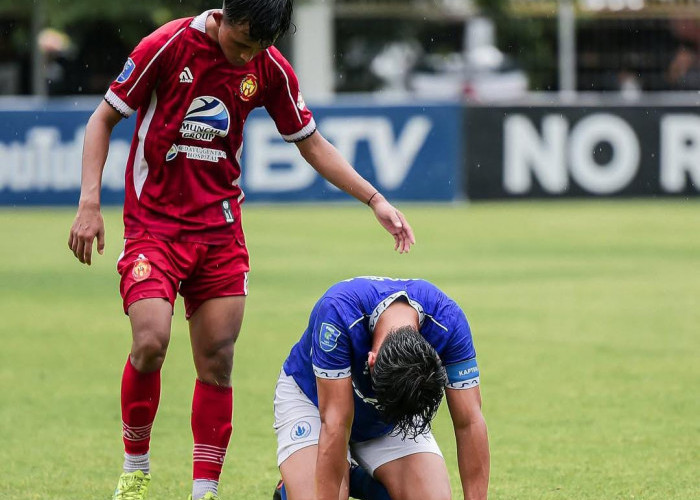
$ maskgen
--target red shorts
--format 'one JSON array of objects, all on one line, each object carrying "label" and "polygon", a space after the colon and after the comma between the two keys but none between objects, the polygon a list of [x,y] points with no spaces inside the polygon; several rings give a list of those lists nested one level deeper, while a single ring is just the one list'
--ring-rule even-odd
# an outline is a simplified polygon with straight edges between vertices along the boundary
[{"label": "red shorts", "polygon": [[203,302],[209,299],[227,296],[247,295],[247,273],[249,269],[249,257],[245,242],[237,239],[226,245],[207,245],[199,243],[162,241],[147,235],[141,238],[126,240],[124,251],[117,262],[117,269],[121,277],[120,288],[125,314],[130,305],[139,300],[149,298],[165,298],[173,305],[178,291],[184,298],[186,315],[188,319]]}]

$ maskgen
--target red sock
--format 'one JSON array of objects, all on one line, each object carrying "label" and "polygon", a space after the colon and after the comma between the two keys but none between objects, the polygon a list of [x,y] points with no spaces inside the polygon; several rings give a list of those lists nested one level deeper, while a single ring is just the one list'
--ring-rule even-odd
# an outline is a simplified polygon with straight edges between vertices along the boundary
[{"label": "red sock", "polygon": [[160,376],[160,370],[149,373],[141,373],[136,370],[128,357],[122,376],[121,399],[123,438],[126,453],[133,455],[142,455],[149,451],[150,438],[152,425],[159,405],[161,381]]},{"label": "red sock", "polygon": [[207,384],[197,379],[195,387],[192,405],[191,425],[194,439],[193,458],[193,479],[206,479],[218,481],[221,473],[232,430],[233,400],[233,391],[231,387],[221,387]]}]

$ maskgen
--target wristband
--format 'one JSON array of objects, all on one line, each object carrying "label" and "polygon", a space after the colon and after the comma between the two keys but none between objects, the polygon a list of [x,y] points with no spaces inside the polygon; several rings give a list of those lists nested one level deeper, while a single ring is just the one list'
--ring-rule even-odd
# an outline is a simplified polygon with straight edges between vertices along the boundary
[{"label": "wristband", "polygon": [[376,191],[368,200],[366,203],[369,207],[371,202],[371,201],[378,193],[379,195],[379,191]]}]

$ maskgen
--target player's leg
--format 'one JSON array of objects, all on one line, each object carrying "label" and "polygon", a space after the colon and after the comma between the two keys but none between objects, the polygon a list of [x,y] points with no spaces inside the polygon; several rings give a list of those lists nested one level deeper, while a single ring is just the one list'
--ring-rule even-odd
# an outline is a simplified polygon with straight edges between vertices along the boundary
[{"label": "player's leg", "polygon": [[148,452],[151,427],[155,418],[159,403],[161,370],[169,344],[172,312],[172,306],[168,301],[161,298],[151,298],[140,300],[130,305],[128,311],[132,332],[132,341],[131,350],[123,371],[121,392],[123,433],[126,454],[143,454]]},{"label": "player's leg", "polygon": [[402,439],[398,436],[385,436],[366,442],[353,444],[352,448],[353,456],[364,469],[385,486],[390,498],[405,500],[449,500],[451,496],[449,477],[444,459],[431,432],[416,439]]},{"label": "player's leg", "polygon": [[219,480],[232,431],[233,393],[231,378],[235,342],[240,332],[248,287],[247,272],[249,268],[248,253],[242,238],[234,239],[230,244],[213,246],[197,245],[198,263],[196,270],[180,284],[180,292],[185,300],[186,315],[189,321],[190,336],[194,362],[197,374],[192,405],[191,424],[194,442],[193,455],[193,475],[192,498],[196,500],[210,496],[217,498]]},{"label": "player's leg", "polygon": [[316,445],[306,447],[295,452],[286,459],[280,466],[280,472],[282,477],[284,492],[286,496],[287,500],[314,500],[314,487],[316,465],[316,461],[318,449]]},{"label": "player's leg", "polygon": [[231,376],[233,361],[234,344],[239,334],[244,313],[245,295],[215,298],[207,300],[200,305],[189,320],[190,334],[194,361],[197,374],[192,404],[191,425],[194,439],[193,460],[193,486],[192,497],[196,500],[203,497],[208,492],[218,495],[218,483],[232,431],[233,401],[233,391],[231,383]]},{"label": "player's leg", "polygon": [[[318,409],[301,390],[292,377],[281,371],[276,387],[274,401],[274,426],[278,441],[277,458],[282,478],[282,486],[275,491],[275,499],[284,500],[314,500],[316,461],[321,424],[320,415]],[[339,500],[347,500],[349,492],[348,484],[349,480],[347,473],[340,490]]]},{"label": "player's leg", "polygon": [[170,336],[172,305],[175,299],[176,287],[172,274],[164,271],[166,244],[148,239],[127,241],[123,256],[117,265],[121,276],[121,290],[125,311],[129,316],[132,333],[131,350],[123,370],[121,388],[122,429],[125,454],[123,473],[114,494],[115,499],[127,498],[144,499],[150,478],[150,458],[149,453],[151,430],[158,408],[160,396],[160,371],[166,354]]},{"label": "player's leg", "polygon": [[378,468],[375,472],[375,476],[387,489],[392,498],[411,500],[451,500],[451,492],[448,473],[444,459],[436,454],[423,452],[407,456],[390,462]]}]

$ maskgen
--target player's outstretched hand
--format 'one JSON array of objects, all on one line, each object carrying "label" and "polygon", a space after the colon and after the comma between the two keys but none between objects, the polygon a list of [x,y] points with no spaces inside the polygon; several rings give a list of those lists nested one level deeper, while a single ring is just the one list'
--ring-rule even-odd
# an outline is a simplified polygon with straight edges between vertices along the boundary
[{"label": "player's outstretched hand", "polygon": [[390,204],[379,192],[370,201],[370,207],[372,208],[377,219],[384,228],[394,237],[395,243],[395,249],[401,253],[408,253],[411,247],[415,242],[415,238],[412,229],[401,212]]},{"label": "player's outstretched hand", "polygon": [[98,204],[91,204],[89,205],[80,205],[70,231],[68,246],[78,260],[82,263],[91,265],[92,250],[94,238],[97,238],[97,250],[99,254],[103,254],[105,243],[105,231],[103,218]]}]

